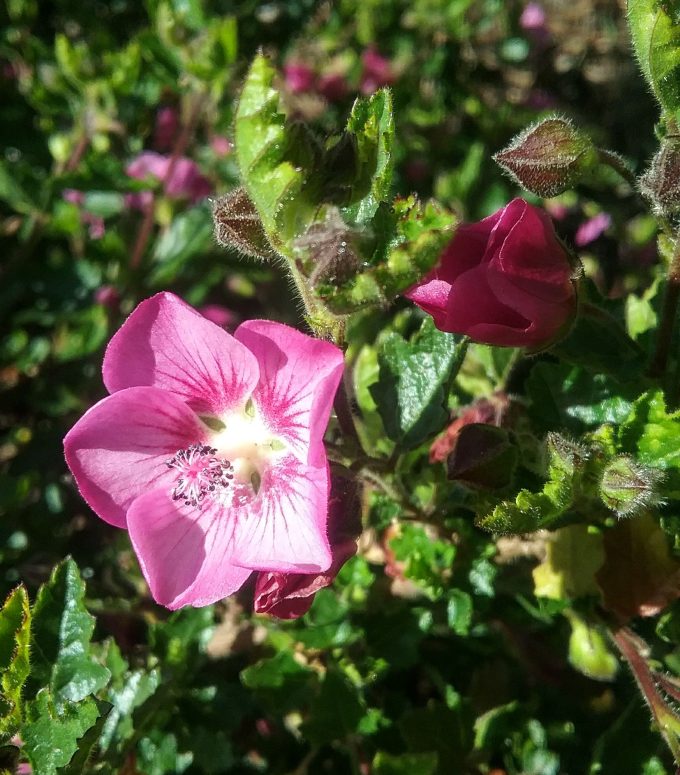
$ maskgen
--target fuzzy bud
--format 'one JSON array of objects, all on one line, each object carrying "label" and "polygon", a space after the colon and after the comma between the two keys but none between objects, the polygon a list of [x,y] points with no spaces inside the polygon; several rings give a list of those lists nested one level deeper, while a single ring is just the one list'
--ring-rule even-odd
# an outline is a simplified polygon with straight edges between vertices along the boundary
[{"label": "fuzzy bud", "polygon": [[273,251],[268,241],[262,224],[254,205],[243,188],[237,188],[213,202],[213,217],[215,228],[215,238],[220,245],[234,249],[248,256],[265,260],[273,256]]},{"label": "fuzzy bud", "polygon": [[619,455],[610,462],[604,469],[600,486],[600,495],[607,507],[616,512],[619,517],[634,517],[644,509],[659,503],[658,487],[663,479],[663,474],[660,470],[647,467],[641,464],[632,457],[625,455]]},{"label": "fuzzy bud", "polygon": [[552,117],[530,126],[512,140],[510,144],[494,156],[495,161],[520,185],[536,195],[548,198],[553,197],[574,186],[597,160],[597,151],[589,137],[574,128],[570,121],[556,117]]},{"label": "fuzzy bud", "polygon": [[667,139],[662,142],[661,148],[653,159],[649,167],[638,180],[640,191],[652,204],[655,210],[662,213],[673,213],[680,210],[680,142],[676,139]]}]

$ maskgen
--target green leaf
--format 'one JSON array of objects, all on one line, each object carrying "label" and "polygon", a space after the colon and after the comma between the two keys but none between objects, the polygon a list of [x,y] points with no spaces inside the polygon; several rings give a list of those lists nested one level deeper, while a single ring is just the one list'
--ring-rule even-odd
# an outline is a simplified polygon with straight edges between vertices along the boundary
[{"label": "green leaf", "polygon": [[157,690],[161,681],[160,670],[154,669],[148,672],[141,670],[134,671],[126,675],[124,680],[116,682],[116,685],[108,690],[107,696],[112,705],[104,723],[98,745],[105,751],[113,744],[132,737],[135,731],[133,711],[149,699]]},{"label": "green leaf", "polygon": [[403,447],[415,446],[441,429],[448,419],[446,404],[450,384],[462,362],[466,348],[466,340],[458,336],[441,332],[436,329],[430,317],[424,320],[418,333],[408,342],[395,332],[390,333],[383,342],[378,357],[380,369],[379,381],[371,387],[371,394],[376,403],[388,436]]},{"label": "green leaf", "polygon": [[273,657],[262,660],[248,667],[241,672],[242,683],[249,689],[253,690],[266,702],[279,712],[284,712],[288,709],[297,708],[301,702],[305,701],[313,685],[314,675],[312,671],[297,662],[289,651],[281,651]]},{"label": "green leaf", "polygon": [[460,773],[465,771],[467,755],[473,744],[472,720],[460,705],[455,710],[442,704],[432,703],[426,708],[418,708],[405,712],[399,722],[399,727],[411,751],[420,753],[433,752],[438,753],[439,773]]},{"label": "green leaf", "polygon": [[197,206],[178,215],[156,243],[152,258],[155,265],[150,273],[149,282],[155,285],[160,284],[174,279],[186,262],[208,250],[212,244],[213,226],[212,218],[209,209],[205,206]]},{"label": "green leaf", "polygon": [[404,576],[416,583],[430,599],[435,600],[442,596],[446,587],[446,576],[450,573],[456,550],[454,545],[449,541],[436,539],[427,533],[422,526],[406,523],[399,527],[399,532],[390,542],[390,546],[394,552],[396,560],[404,565]]},{"label": "green leaf", "polygon": [[20,586],[11,592],[0,612],[0,682],[2,705],[0,709],[0,734],[10,735],[18,729],[22,715],[22,689],[30,671],[29,655],[30,627],[31,623],[28,596],[24,587]]},{"label": "green leaf", "polygon": [[68,765],[78,747],[78,741],[95,723],[100,713],[95,701],[90,699],[77,703],[61,703],[59,711],[51,696],[49,690],[45,688],[39,691],[34,701],[27,705],[27,720],[21,731],[25,752],[36,773],[43,775],[52,775],[57,772],[57,768]]},{"label": "green leaf", "polygon": [[569,640],[568,660],[580,672],[592,679],[604,681],[610,681],[614,679],[618,671],[618,660],[608,647],[607,639],[601,628],[587,622],[574,612],[569,610],[564,612],[571,625],[571,634]]},{"label": "green leaf", "polygon": [[672,413],[667,412],[662,391],[651,391],[644,394],[636,401],[628,418],[620,430],[620,439],[623,447],[631,451],[636,451],[638,459],[643,463],[653,467],[664,469],[680,469],[680,410]]},{"label": "green leaf", "polygon": [[392,213],[381,218],[382,208],[378,212],[378,217],[385,221],[382,225],[383,239],[377,246],[372,260],[374,265],[339,286],[318,286],[317,293],[335,314],[346,314],[370,305],[384,305],[413,285],[435,266],[443,249],[452,238],[456,221],[455,216],[433,201],[421,204],[412,196],[405,199],[395,200]]},{"label": "green leaf", "polygon": [[527,392],[531,400],[530,411],[532,418],[539,428],[545,431],[560,427],[580,430],[584,426],[596,426],[605,423],[620,423],[629,416],[632,405],[632,400],[637,394],[637,385],[623,386],[603,374],[592,374],[581,368],[561,363],[538,362],[533,368],[527,382]]},{"label": "green leaf", "polygon": [[24,214],[30,214],[35,208],[28,196],[14,178],[3,161],[0,161],[0,201],[3,201],[11,207],[14,211]]},{"label": "green leaf", "polygon": [[123,195],[117,192],[107,191],[90,191],[85,194],[84,203],[84,209],[93,215],[105,218],[121,213],[124,208],[124,199]]},{"label": "green leaf", "polygon": [[417,754],[408,754],[394,755],[380,751],[376,755],[373,761],[371,771],[375,775],[412,775],[416,773],[420,775],[436,775],[438,763],[438,756],[436,752],[432,752]]},{"label": "green leaf", "polygon": [[624,328],[613,316],[593,305],[583,304],[574,325],[567,337],[552,347],[551,352],[570,364],[582,367],[596,374],[603,374],[625,383],[642,374],[645,364],[644,350],[629,337]]},{"label": "green leaf", "polygon": [[90,354],[98,349],[104,342],[108,334],[108,319],[107,312],[103,305],[95,305],[88,308],[74,312],[64,318],[54,332],[53,351],[56,361],[65,362],[75,360]]},{"label": "green leaf", "polygon": [[90,653],[90,640],[94,627],[95,620],[87,611],[84,604],[85,587],[74,560],[67,558],[55,568],[49,581],[40,588],[33,610],[32,636],[33,652],[31,678],[40,685],[48,684],[51,693],[50,702],[60,709],[68,702],[78,702],[102,688],[109,680],[110,674],[108,669],[96,661]]},{"label": "green leaf", "polygon": [[[394,124],[391,93],[386,89],[381,89],[368,98],[358,98],[355,102],[347,124],[347,133],[352,137],[355,146],[356,162],[354,178],[351,182],[355,195],[350,206],[346,207],[343,212],[347,219],[358,224],[370,222],[377,211],[379,204],[388,201],[392,178],[393,162]],[[358,201],[355,201],[357,192],[365,192]]]},{"label": "green leaf", "polygon": [[658,0],[628,0],[628,19],[635,51],[644,75],[664,110],[674,114],[680,107],[680,25],[668,15],[663,3]]},{"label": "green leaf", "polygon": [[464,637],[468,635],[472,619],[473,608],[471,596],[465,591],[458,589],[450,589],[447,606],[447,619],[449,627],[458,635]]},{"label": "green leaf", "polygon": [[588,527],[583,525],[572,525],[551,533],[546,545],[546,559],[533,570],[534,590],[536,596],[559,600],[567,598],[571,599],[591,595],[596,596],[600,593],[594,576],[604,561],[604,553],[601,534],[589,531]]},{"label": "green leaf", "polygon": [[276,249],[287,245],[297,236],[303,233],[312,219],[316,205],[308,197],[305,188],[313,163],[315,147],[310,138],[304,137],[301,125],[287,124],[278,93],[272,86],[276,73],[274,67],[264,55],[257,55],[248,73],[241,93],[235,123],[236,153],[244,186],[257,210],[270,242]]},{"label": "green leaf", "polygon": [[359,723],[364,714],[364,706],[354,686],[336,669],[331,668],[326,673],[319,693],[311,705],[309,718],[303,728],[304,735],[314,744],[321,745],[335,740],[342,739],[356,731]]},{"label": "green leaf", "polygon": [[590,451],[555,434],[551,434],[548,439],[549,455],[548,480],[540,492],[532,492],[526,489],[519,490],[514,502],[507,501],[498,505],[491,513],[477,521],[478,526],[493,532],[518,534],[551,527],[564,517],[580,493],[581,482],[585,480],[598,482],[597,471],[601,464],[597,457],[593,456],[594,472],[589,461]]}]

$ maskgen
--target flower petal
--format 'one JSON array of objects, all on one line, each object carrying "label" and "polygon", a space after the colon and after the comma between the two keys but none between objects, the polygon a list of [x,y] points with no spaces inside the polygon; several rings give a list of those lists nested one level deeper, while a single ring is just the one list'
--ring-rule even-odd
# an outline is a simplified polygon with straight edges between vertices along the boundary
[{"label": "flower petal", "polygon": [[183,399],[197,412],[219,414],[244,403],[257,383],[258,371],[257,361],[246,347],[173,294],[161,292],[139,304],[110,342],[106,351],[103,368],[104,382],[111,393],[136,385],[150,385],[170,391]]},{"label": "flower petal", "polygon": [[233,552],[236,512],[227,509],[213,500],[201,509],[186,506],[180,501],[173,501],[167,489],[156,489],[141,496],[133,503],[128,513],[128,524],[131,540],[153,597],[159,603],[173,610],[188,605],[198,607],[208,605],[237,591],[249,577],[251,570],[231,564],[229,559]]},{"label": "flower petal", "polygon": [[82,495],[93,510],[105,521],[120,527],[126,526],[126,510],[138,496],[161,483],[166,483],[169,489],[176,476],[164,465],[178,450],[206,439],[206,429],[195,414],[175,395],[154,387],[135,387],[121,391],[98,402],[77,422],[64,439],[65,456]]},{"label": "flower petal", "polygon": [[255,570],[308,573],[318,573],[328,569],[332,559],[327,533],[329,478],[327,462],[320,466],[309,466],[290,453],[264,471],[258,496],[248,508],[245,518],[238,523],[237,547],[233,562]]},{"label": "flower petal", "polygon": [[235,337],[255,355],[259,364],[260,380],[253,394],[253,398],[263,419],[271,430],[287,442],[292,450],[305,462],[318,465],[326,458],[321,442],[326,429],[335,394],[343,373],[344,359],[341,350],[330,343],[313,338],[285,325],[269,321],[254,320],[243,323],[235,332]]}]

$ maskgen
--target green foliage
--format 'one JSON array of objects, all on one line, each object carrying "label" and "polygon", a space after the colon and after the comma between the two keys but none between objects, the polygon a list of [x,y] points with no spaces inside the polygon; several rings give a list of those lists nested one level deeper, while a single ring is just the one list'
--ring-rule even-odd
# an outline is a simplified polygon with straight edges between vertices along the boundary
[{"label": "green foliage", "polygon": [[241,92],[235,125],[236,149],[243,183],[260,216],[271,244],[280,250],[301,233],[313,215],[314,205],[305,189],[312,169],[315,148],[311,138],[305,138],[301,126],[288,125],[280,104],[280,94],[272,87],[276,71],[272,63],[262,54],[254,59]]},{"label": "green foliage", "polygon": [[[667,325],[663,303],[677,226],[678,4],[675,0],[630,0],[630,23],[646,80],[621,58],[625,14],[592,1],[578,6],[591,37],[574,28],[559,3],[546,4],[549,46],[520,24],[520,4],[463,0],[295,0],[229,8],[215,0],[89,3],[10,0],[0,32],[0,246],[0,588],[0,771],[31,764],[35,773],[329,773],[558,775],[563,772],[666,774],[676,770],[657,730],[677,727],[679,653],[680,483],[677,332],[663,368],[656,348]],[[104,346],[138,302],[158,289],[175,292],[197,307],[225,306],[230,330],[246,319],[274,319],[346,345],[345,382],[360,441],[333,415],[325,441],[330,461],[351,469],[361,486],[363,528],[358,551],[297,621],[252,614],[253,577],[238,594],[211,607],[168,612],[152,601],[126,533],[100,522],[81,498],[63,460],[62,438],[78,417],[105,395],[100,372]],[[637,186],[603,170],[548,204],[567,250],[582,242],[581,225],[598,213],[612,218],[604,234],[580,246],[579,320],[563,341],[537,354],[465,341],[419,320],[404,293],[433,269],[458,224],[485,218],[518,194],[492,158],[513,137],[523,138],[512,163],[542,163],[544,194],[580,179],[599,147],[616,147],[611,163],[646,171]],[[212,200],[202,201],[155,178],[132,180],[126,169],[142,150],[195,163]],[[656,724],[605,628],[616,621],[633,644],[656,692]],[[580,117],[573,127],[532,107],[550,95],[550,115]],[[491,491],[468,474],[470,461],[500,487]],[[307,67],[307,85],[296,87],[289,65]],[[632,188],[655,196],[647,213]],[[485,468],[494,438],[504,452]],[[224,217],[214,240],[210,213]],[[484,302],[470,294],[470,314]]]},{"label": "green foliage", "polygon": [[380,369],[379,380],[371,389],[371,394],[374,399],[388,435],[392,440],[405,447],[417,445],[442,427],[446,419],[445,408],[450,384],[464,356],[466,345],[465,339],[438,331],[430,319],[425,319],[418,333],[408,342],[397,333],[389,334],[382,343],[378,356]]},{"label": "green foliage", "polygon": [[636,54],[643,73],[664,111],[674,116],[680,107],[680,87],[678,83],[678,75],[680,71],[680,30],[677,17],[669,9],[670,3],[663,3],[656,0],[628,0],[628,13],[632,38]]}]

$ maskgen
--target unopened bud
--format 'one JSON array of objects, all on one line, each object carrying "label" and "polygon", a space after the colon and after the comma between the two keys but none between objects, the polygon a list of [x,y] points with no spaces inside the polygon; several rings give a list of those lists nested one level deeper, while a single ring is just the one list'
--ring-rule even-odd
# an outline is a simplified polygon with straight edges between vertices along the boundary
[{"label": "unopened bud", "polygon": [[662,213],[672,213],[680,210],[680,142],[676,139],[667,139],[662,142],[661,148],[653,159],[649,167],[638,180],[640,191],[651,203],[655,210]]},{"label": "unopened bud", "polygon": [[517,463],[517,449],[511,442],[507,431],[495,426],[479,423],[474,423],[461,427],[455,445],[448,458],[447,463],[448,478],[459,481],[474,488],[499,489],[507,486],[511,483]]},{"label": "unopened bud", "polygon": [[302,236],[295,241],[294,247],[299,259],[298,264],[303,274],[309,278],[313,286],[323,282],[333,285],[341,285],[357,273],[361,266],[361,261],[357,253],[357,242],[359,235],[345,224],[337,208],[329,207],[324,221],[313,223]]},{"label": "unopened bud", "polygon": [[600,486],[600,495],[607,507],[616,512],[619,517],[630,517],[634,516],[644,509],[659,503],[658,488],[663,478],[663,474],[660,470],[647,467],[641,464],[632,457],[625,455],[619,455],[610,462],[604,469]]},{"label": "unopened bud", "polygon": [[539,196],[548,198],[559,194],[570,188],[582,178],[583,174],[589,170],[597,160],[597,150],[588,136],[575,129],[569,121],[553,116],[527,128],[514,139],[509,146],[494,156],[495,161],[521,186]]},{"label": "unopened bud", "polygon": [[215,228],[215,238],[220,245],[234,249],[248,256],[264,260],[271,258],[274,254],[265,233],[264,228],[254,205],[243,188],[237,188],[213,202],[213,217]]},{"label": "unopened bud", "polygon": [[583,469],[590,456],[590,450],[583,445],[568,439],[556,433],[552,432],[547,435],[547,443],[551,466],[557,468],[571,477],[575,472]]}]

